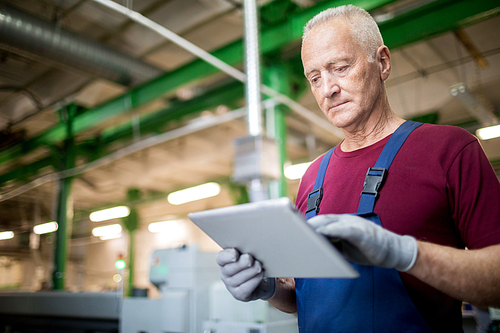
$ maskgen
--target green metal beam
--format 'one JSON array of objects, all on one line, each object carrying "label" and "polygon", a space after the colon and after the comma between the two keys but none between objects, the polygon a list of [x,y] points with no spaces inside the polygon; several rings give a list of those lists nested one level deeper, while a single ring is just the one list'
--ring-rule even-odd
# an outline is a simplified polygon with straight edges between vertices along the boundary
[{"label": "green metal beam", "polygon": [[[128,282],[125,294],[130,297],[132,296],[133,288],[134,284],[135,266],[135,231],[139,228],[140,222],[138,211],[136,207],[130,207],[130,214],[126,217],[122,218],[122,222],[129,235],[128,267],[129,271]],[[128,190],[127,196],[128,200],[132,201],[140,199],[141,195],[140,189],[132,188]]]},{"label": "green metal beam", "polygon": [[[275,105],[272,110],[266,108],[266,130],[267,134],[270,138],[274,139],[277,145],[280,170],[280,179],[270,182],[270,198],[276,198],[288,196],[288,184],[283,172],[285,164],[288,161],[286,144],[287,140],[286,115],[290,110],[285,105]],[[291,84],[293,75],[290,64],[287,64],[276,59],[265,67],[264,76],[264,82],[273,89],[287,96],[292,96],[292,89]]]},{"label": "green metal beam", "polygon": [[379,25],[386,45],[390,48],[397,48],[418,41],[428,39],[439,34],[452,30],[487,19],[500,14],[500,2],[489,0],[442,0],[433,2],[389,21],[384,22]]},{"label": "green metal beam", "polygon": [[[178,101],[173,103],[167,108],[143,117],[139,119],[140,134],[159,131],[162,127],[171,122],[186,116],[221,105],[231,105],[244,97],[244,88],[243,84],[237,81],[233,81],[228,84],[212,89],[199,96],[187,101]],[[98,140],[102,144],[107,144],[118,140],[132,138],[133,134],[134,126],[131,120],[117,126],[108,128],[101,133]]]},{"label": "green metal beam", "polygon": [[30,176],[37,174],[40,169],[50,166],[53,166],[54,162],[54,157],[50,156],[37,161],[36,161],[31,164],[18,166],[14,169],[1,175],[0,176],[0,185],[10,180],[16,179],[25,182],[29,181]]},{"label": "green metal beam", "polygon": [[[65,286],[69,245],[68,240],[71,239],[72,232],[73,210],[73,204],[70,198],[73,177],[59,179],[58,184],[56,219],[58,226],[56,233],[56,239],[54,251],[54,265],[52,274],[53,290],[63,290]],[[68,137],[65,141],[60,153],[60,159],[57,164],[60,170],[66,170],[75,167],[76,154],[72,128],[74,116],[77,110],[76,106],[65,109],[63,122]]]},{"label": "green metal beam", "polygon": [[63,290],[65,287],[67,264],[69,245],[68,241],[71,237],[73,216],[69,216],[68,212],[72,212],[73,210],[69,198],[72,186],[72,178],[59,179],[59,184],[58,188],[56,220],[59,228],[56,231],[56,245],[54,251],[54,268],[52,274],[53,290]]}]

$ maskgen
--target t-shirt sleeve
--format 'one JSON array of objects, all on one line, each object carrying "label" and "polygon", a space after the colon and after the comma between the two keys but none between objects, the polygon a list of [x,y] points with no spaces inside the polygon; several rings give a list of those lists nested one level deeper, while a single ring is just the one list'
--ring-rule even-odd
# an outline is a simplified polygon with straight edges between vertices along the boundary
[{"label": "t-shirt sleeve", "polygon": [[307,197],[309,193],[313,190],[313,186],[315,182],[317,171],[318,173],[319,165],[323,155],[322,155],[312,162],[303,176],[300,181],[299,188],[297,193],[297,197],[295,203],[296,208],[304,215],[306,211],[307,207]]},{"label": "t-shirt sleeve", "polygon": [[460,151],[452,162],[447,173],[447,188],[452,217],[455,222],[465,246],[470,249],[477,249],[500,243],[500,183],[492,167],[477,140],[468,144]]}]

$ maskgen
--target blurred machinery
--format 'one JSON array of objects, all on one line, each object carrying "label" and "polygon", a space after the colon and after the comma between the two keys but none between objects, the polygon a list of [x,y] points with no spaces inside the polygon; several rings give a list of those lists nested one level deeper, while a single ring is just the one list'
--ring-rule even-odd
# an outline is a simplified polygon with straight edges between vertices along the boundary
[{"label": "blurred machinery", "polygon": [[40,292],[0,292],[0,331],[16,333],[33,332],[41,333],[50,332],[117,332],[119,315],[120,299],[116,292],[98,293],[91,293],[49,292],[44,291]]},{"label": "blurred machinery", "polygon": [[151,258],[150,275],[150,280],[161,292],[163,296],[159,299],[151,299],[143,297],[124,298],[120,319],[120,333],[134,333],[145,332],[149,333],[182,332],[190,333],[201,332],[202,321],[208,319],[208,307],[209,291],[211,284],[220,279],[220,273],[215,261],[215,253],[199,252],[197,246],[192,246],[172,249],[163,249],[154,251]]},{"label": "blurred machinery", "polygon": [[252,202],[269,199],[269,195],[268,184],[270,180],[275,180],[279,179],[281,174],[279,161],[278,150],[275,140],[260,135],[258,136],[247,136],[238,138],[234,141],[235,153],[232,180],[237,183],[247,185],[249,195]]},{"label": "blurred machinery", "polygon": [[245,303],[236,301],[226,289],[224,285],[220,280],[220,272],[215,260],[215,253],[207,253],[199,252],[196,246],[174,249],[156,250],[151,257],[150,280],[162,293],[162,299],[153,299],[134,297],[124,299],[120,319],[120,333],[163,333],[167,332],[206,333],[293,333],[298,332],[296,316],[282,313],[270,306],[268,302],[258,301]]},{"label": "blurred machinery", "polygon": [[242,302],[235,300],[227,290],[221,280],[213,283],[210,289],[209,300],[209,320],[203,322],[203,333],[298,333],[297,317],[294,315],[286,314],[274,308],[266,301],[259,300],[250,302]]},{"label": "blurred machinery", "polygon": [[49,292],[37,292],[33,293],[9,292],[0,293],[0,332],[22,333],[27,332],[69,332],[102,333],[106,332],[121,333],[227,333],[298,333],[296,317],[284,314],[273,308],[266,302],[260,301],[245,303],[234,300],[220,280],[220,272],[215,260],[215,253],[199,252],[197,245],[178,248],[156,250],[151,256],[150,280],[161,292],[161,298],[136,297],[122,298],[120,292],[93,293]]}]

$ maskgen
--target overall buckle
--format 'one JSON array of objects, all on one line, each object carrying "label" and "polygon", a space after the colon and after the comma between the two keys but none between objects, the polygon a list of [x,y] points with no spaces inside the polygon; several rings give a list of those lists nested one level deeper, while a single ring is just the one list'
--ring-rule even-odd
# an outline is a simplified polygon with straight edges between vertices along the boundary
[{"label": "overall buckle", "polygon": [[322,187],[318,188],[319,189],[314,190],[308,194],[307,203],[307,208],[306,213],[310,213],[308,212],[315,210],[317,214],[319,211],[319,206],[323,196],[323,191]]},{"label": "overall buckle", "polygon": [[375,167],[368,168],[368,170],[365,178],[363,192],[362,190],[361,194],[371,194],[377,196],[384,181],[386,177],[387,173],[387,169]]}]

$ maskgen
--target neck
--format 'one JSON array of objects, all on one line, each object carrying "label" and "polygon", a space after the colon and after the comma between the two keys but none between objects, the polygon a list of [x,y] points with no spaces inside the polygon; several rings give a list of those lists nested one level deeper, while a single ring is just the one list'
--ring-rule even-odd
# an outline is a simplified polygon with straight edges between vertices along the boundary
[{"label": "neck", "polygon": [[390,108],[385,108],[385,111],[378,114],[371,114],[369,118],[364,124],[353,129],[348,130],[346,129],[342,129],[345,135],[345,139],[341,144],[341,149],[346,152],[357,150],[371,145],[393,133],[405,120],[397,116]]}]

